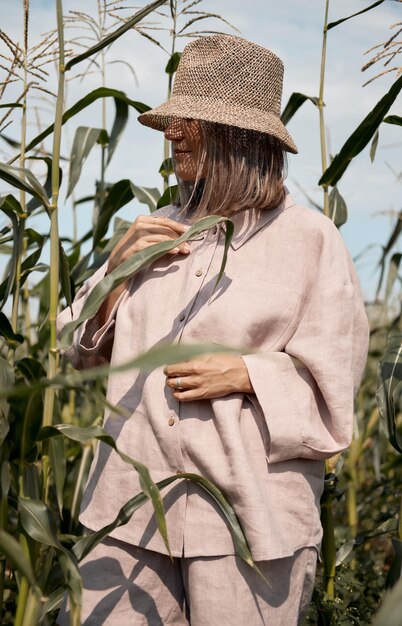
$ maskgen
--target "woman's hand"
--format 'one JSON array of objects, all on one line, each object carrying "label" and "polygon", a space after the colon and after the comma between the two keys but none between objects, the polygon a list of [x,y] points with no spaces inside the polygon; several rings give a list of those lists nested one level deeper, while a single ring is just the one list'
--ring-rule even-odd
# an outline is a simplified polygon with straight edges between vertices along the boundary
[{"label": "woman's hand", "polygon": [[171,365],[165,367],[166,383],[173,391],[173,397],[182,402],[222,397],[235,392],[254,393],[245,363],[240,356],[229,354],[217,354],[201,355],[188,361]]},{"label": "woman's hand", "polygon": [[[108,273],[111,272],[128,258],[134,254],[154,244],[177,239],[188,230],[188,226],[169,218],[154,216],[138,216],[129,229],[112,251],[109,258],[108,267]],[[168,254],[176,255],[180,253],[185,254],[189,254],[190,248],[187,243],[182,243],[177,248],[173,248]]]},{"label": "woman's hand", "polygon": [[[171,241],[176,239],[184,233],[189,227],[169,218],[153,216],[138,216],[126,233],[112,251],[109,258],[107,272],[110,273],[128,258],[134,254],[154,244],[166,241]],[[99,327],[102,327],[108,318],[117,300],[126,288],[129,281],[127,280],[119,285],[102,304],[97,314]],[[166,254],[176,255],[180,253],[185,254],[189,254],[190,248],[187,243],[183,243]]]}]

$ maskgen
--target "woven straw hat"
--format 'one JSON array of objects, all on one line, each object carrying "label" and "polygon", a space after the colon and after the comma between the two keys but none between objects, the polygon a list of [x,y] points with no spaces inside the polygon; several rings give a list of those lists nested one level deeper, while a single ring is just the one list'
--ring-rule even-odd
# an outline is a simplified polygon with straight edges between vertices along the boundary
[{"label": "woven straw hat", "polygon": [[286,150],[297,154],[297,147],[280,119],[280,114],[283,74],[283,63],[277,56],[267,49],[241,38],[230,35],[219,34],[199,38],[187,45],[184,49],[177,71],[171,98],[161,105],[139,116],[139,120],[142,124],[163,131],[173,118],[191,118],[220,123],[270,134],[282,141]]}]

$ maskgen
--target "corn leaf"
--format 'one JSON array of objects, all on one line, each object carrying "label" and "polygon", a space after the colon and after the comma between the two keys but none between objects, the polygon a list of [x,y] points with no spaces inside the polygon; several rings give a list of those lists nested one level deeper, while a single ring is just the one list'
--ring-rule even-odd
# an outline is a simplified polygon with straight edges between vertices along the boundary
[{"label": "corn leaf", "polygon": [[392,115],[391,116],[387,116],[383,121],[385,123],[397,125],[402,126],[402,116]]},{"label": "corn leaf", "polygon": [[151,213],[158,209],[157,204],[161,196],[160,191],[156,188],[152,188],[136,186],[133,182],[130,183],[133,194],[138,201],[148,206]]},{"label": "corn leaf", "polygon": [[[105,87],[100,87],[89,93],[64,112],[62,119],[62,123],[63,125],[70,119],[97,100],[104,98],[112,97],[127,103],[127,105],[132,107],[140,113],[148,111],[150,107],[140,102],[134,101],[129,98],[121,91]],[[29,142],[26,148],[26,152],[32,149],[43,141],[48,136],[54,131],[54,124],[52,124]],[[14,160],[19,156],[18,154]]]},{"label": "corn leaf", "polygon": [[83,167],[83,165],[91,150],[98,140],[102,131],[100,128],[93,128],[80,126],[76,130],[71,151],[70,158],[69,180],[66,198],[70,196],[78,181]]},{"label": "corn leaf", "polygon": [[392,544],[394,553],[394,557],[391,563],[390,568],[387,575],[385,586],[388,590],[396,584],[398,580],[402,578],[402,539],[396,537],[392,537]]},{"label": "corn leaf", "polygon": [[[45,190],[47,198],[51,198],[52,192],[52,158],[46,157],[31,156],[26,158],[28,158],[31,160],[38,160],[42,161],[46,164],[47,168],[47,174],[45,182],[43,186]],[[33,197],[26,205],[26,210],[28,214],[31,214],[33,211],[41,206],[41,202],[37,198]],[[59,166],[59,176],[58,174],[59,188],[61,184],[63,177],[63,171]]]},{"label": "corn leaf", "polygon": [[0,198],[0,210],[4,212],[12,223],[13,245],[13,250],[9,260],[8,269],[8,275],[0,289],[0,297],[2,300],[1,309],[5,304],[14,286],[16,270],[18,261],[21,258],[23,250],[23,242],[24,228],[18,216],[22,213],[22,208],[19,202],[11,194]]},{"label": "corn leaf", "polygon": [[4,313],[0,312],[0,334],[7,342],[10,347],[15,347],[20,344],[24,343],[24,337],[20,334],[14,332],[10,323],[8,319]]},{"label": "corn leaf", "polygon": [[101,441],[116,451],[123,460],[134,468],[139,475],[141,486],[145,494],[152,502],[154,509],[159,531],[170,555],[170,549],[168,540],[166,522],[162,500],[158,489],[152,479],[146,466],[127,455],[118,448],[113,438],[99,426],[94,426],[86,428],[80,428],[73,426],[60,424],[59,426],[43,428],[39,439],[42,440],[59,435],[63,435],[70,439],[84,444],[94,439]]},{"label": "corn leaf", "polygon": [[159,199],[157,203],[157,209],[161,208],[168,205],[174,204],[175,201],[177,196],[178,190],[178,185],[173,185],[166,188],[162,195]]},{"label": "corn leaf", "polygon": [[36,198],[44,207],[48,208],[48,199],[46,191],[31,171],[26,168],[15,167],[4,163],[0,163],[0,178],[6,181],[7,183],[16,188],[24,191]]},{"label": "corn leaf", "polygon": [[290,97],[281,115],[281,120],[284,125],[287,125],[290,120],[301,106],[308,100],[317,106],[318,102],[318,98],[309,96],[298,92],[294,92]]},{"label": "corn leaf", "polygon": [[388,92],[376,105],[373,110],[369,113],[350,136],[322,176],[318,184],[327,186],[330,185],[334,186],[338,182],[348,167],[352,159],[362,151],[373,137],[376,131],[383,120],[385,115],[397,97],[402,87],[402,76],[397,79]]},{"label": "corn leaf", "polygon": [[31,586],[36,586],[36,581],[31,563],[25,554],[22,548],[15,538],[4,530],[0,529],[0,552],[10,560],[21,575],[25,576]]},{"label": "corn leaf", "polygon": [[330,23],[327,26],[327,30],[328,30],[340,24],[368,11],[383,3],[385,1],[383,0],[377,0],[376,2],[369,6],[349,16]]},{"label": "corn leaf", "polygon": [[[60,335],[60,347],[64,348],[71,344],[74,330],[87,319],[95,315],[102,303],[117,286],[132,276],[146,266],[161,257],[181,243],[182,243],[202,232],[222,222],[230,222],[226,218],[219,216],[208,216],[200,220],[190,227],[188,231],[178,238],[174,240],[152,245],[130,257],[104,278],[101,282],[96,285],[89,295],[82,309],[80,316],[75,320],[65,325]],[[231,229],[227,228],[227,236],[225,244],[225,250],[220,273],[219,272],[218,281],[223,273],[227,254],[228,242],[233,232],[233,222]]]},{"label": "corn leaf", "polygon": [[93,248],[97,247],[103,237],[106,233],[112,216],[123,206],[132,200],[134,196],[131,186],[131,182],[127,179],[123,179],[114,184],[107,192],[106,198],[100,210],[100,213],[93,237]]},{"label": "corn leaf", "polygon": [[118,143],[120,137],[126,125],[128,120],[129,110],[127,102],[117,98],[114,99],[116,109],[115,113],[115,117],[110,136],[108,147],[108,152],[107,163],[108,165],[113,155]]},{"label": "corn leaf", "polygon": [[70,276],[69,263],[63,247],[59,239],[59,251],[60,263],[59,267],[60,279],[61,290],[65,298],[68,305],[71,306],[73,301],[72,290],[72,281]]},{"label": "corn leaf", "polygon": [[347,208],[346,203],[336,186],[330,191],[329,197],[329,216],[330,218],[338,228],[344,224],[347,220]]},{"label": "corn leaf", "polygon": [[377,373],[378,387],[376,395],[379,413],[383,428],[390,443],[398,452],[402,453],[402,435],[398,432],[397,419],[397,415],[402,411],[402,331],[395,329],[390,332],[385,352],[379,362]]},{"label": "corn leaf", "polygon": [[401,262],[402,254],[400,253],[396,253],[392,255],[389,264],[388,274],[387,276],[385,292],[385,303],[387,303],[391,294],[396,280],[398,276],[399,267]]},{"label": "corn leaf", "polygon": [[379,138],[379,130],[377,129],[373,137],[370,149],[370,159],[373,164],[375,157],[378,146]]},{"label": "corn leaf", "polygon": [[65,68],[66,71],[72,68],[73,66],[90,57],[111,44],[134,26],[150,13],[166,2],[166,0],[156,0],[156,1],[148,5],[139,11],[130,19],[118,28],[81,54],[74,57],[67,62]]}]

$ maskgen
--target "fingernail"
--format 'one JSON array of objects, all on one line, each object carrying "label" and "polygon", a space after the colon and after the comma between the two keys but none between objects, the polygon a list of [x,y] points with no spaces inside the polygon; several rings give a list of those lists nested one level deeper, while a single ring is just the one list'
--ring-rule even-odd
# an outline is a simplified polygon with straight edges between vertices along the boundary
[{"label": "fingernail", "polygon": [[177,246],[176,248],[172,249],[172,253],[177,254],[181,251],[180,250]]},{"label": "fingernail", "polygon": [[183,247],[183,251],[186,253],[189,253],[190,252],[190,248],[189,244],[185,243],[184,243]]}]

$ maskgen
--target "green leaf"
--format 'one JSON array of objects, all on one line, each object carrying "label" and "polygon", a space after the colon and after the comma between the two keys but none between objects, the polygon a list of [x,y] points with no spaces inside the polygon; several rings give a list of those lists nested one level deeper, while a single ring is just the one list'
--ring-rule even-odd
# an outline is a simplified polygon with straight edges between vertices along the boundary
[{"label": "green leaf", "polygon": [[173,158],[169,157],[166,159],[164,159],[159,169],[159,172],[163,178],[165,178],[169,176],[174,174]]},{"label": "green leaf", "polygon": [[72,292],[72,283],[70,275],[69,264],[68,260],[63,247],[59,239],[59,251],[60,263],[59,267],[60,279],[61,290],[66,300],[67,304],[71,307],[73,301]]},{"label": "green leaf", "polygon": [[402,438],[398,431],[397,422],[397,416],[401,411],[402,407],[401,403],[402,399],[402,332],[396,329],[390,332],[385,352],[378,365],[377,375],[378,381],[378,387],[376,396],[381,422],[389,442],[398,452],[402,453]]},{"label": "green leaf", "polygon": [[[6,389],[12,387],[14,380],[14,373],[13,369],[6,359],[0,355],[0,389]],[[9,431],[9,424],[8,420],[9,406],[6,397],[0,397],[0,444],[2,444],[6,437]]]},{"label": "green leaf", "polygon": [[40,440],[50,437],[61,434],[75,441],[85,444],[94,439],[101,441],[115,450],[123,460],[134,468],[139,475],[141,486],[145,494],[152,502],[154,509],[158,528],[167,549],[170,554],[167,532],[166,522],[162,500],[158,489],[152,479],[146,466],[127,455],[118,448],[113,438],[109,435],[100,426],[94,426],[86,428],[80,428],[69,425],[62,424],[57,426],[43,428]]},{"label": "green leaf", "polygon": [[362,151],[369,142],[383,120],[385,115],[397,97],[402,87],[402,75],[392,86],[387,94],[378,102],[374,108],[365,118],[348,139],[322,176],[318,184],[327,186],[330,185],[334,186],[344,174],[352,159]]},{"label": "green leaf", "polygon": [[49,448],[50,464],[56,490],[56,495],[60,516],[62,516],[63,504],[63,493],[66,476],[66,460],[64,440],[62,437],[54,437],[49,442]]},{"label": "green leaf", "polygon": [[346,203],[336,186],[330,191],[329,197],[329,216],[330,218],[338,228],[344,224],[347,220],[347,208]]},{"label": "green leaf", "polygon": [[165,72],[170,76],[174,76],[173,75],[176,71],[180,61],[181,56],[181,52],[174,52],[169,59],[169,60],[165,68]]},{"label": "green leaf", "polygon": [[[46,179],[44,185],[45,192],[48,199],[52,197],[52,159],[48,157],[29,156],[28,158],[31,160],[39,160],[44,162],[47,166],[47,174]],[[37,198],[33,197],[26,206],[27,213],[30,214],[36,209],[42,205],[42,204]],[[59,189],[62,182],[63,177],[63,173],[61,167],[59,167],[59,174],[58,178],[59,184]]]},{"label": "green leaf", "polygon": [[[104,278],[101,282],[96,285],[88,296],[78,318],[65,325],[60,335],[60,348],[67,348],[71,343],[75,329],[87,319],[95,315],[102,303],[116,287],[139,271],[143,268],[167,253],[178,245],[206,230],[222,222],[229,222],[227,218],[212,215],[201,219],[194,224],[181,236],[174,240],[152,245],[130,257]],[[221,276],[224,269],[225,254],[222,264],[221,270],[219,276]],[[231,227],[233,233],[233,222]],[[224,253],[228,254],[226,248]]]},{"label": "green leaf", "polygon": [[[89,93],[64,112],[62,119],[63,126],[67,121],[97,100],[103,98],[113,97],[115,100],[118,99],[128,104],[140,113],[148,111],[150,107],[140,102],[134,101],[130,99],[121,91],[104,87],[100,87]],[[26,148],[26,152],[32,149],[43,141],[48,136],[54,131],[54,124],[52,124],[33,139],[29,143]]]},{"label": "green leaf", "polygon": [[356,549],[363,545],[368,541],[374,537],[376,537],[396,531],[398,527],[398,520],[395,518],[390,518],[373,529],[362,531],[353,539],[344,543],[337,552],[336,557],[336,566],[346,562],[352,558]]},{"label": "green leaf", "polygon": [[91,150],[98,140],[102,129],[98,128],[93,128],[80,126],[76,130],[71,151],[70,160],[69,180],[66,198],[69,197],[78,181],[82,170],[83,165]]},{"label": "green leaf", "polygon": [[48,200],[46,191],[31,171],[26,168],[15,167],[4,163],[0,163],[0,178],[6,181],[7,183],[16,188],[24,191],[37,198],[44,207],[48,208]]},{"label": "green leaf", "polygon": [[59,550],[63,550],[58,538],[56,524],[53,516],[49,508],[42,501],[29,498],[25,498],[19,497],[18,501],[20,517],[22,525],[27,534],[36,541],[55,548]]},{"label": "green leaf", "polygon": [[[218,344],[185,344],[163,345],[152,349],[128,361],[112,367],[108,365],[95,367],[77,372],[72,372],[66,376],[56,376],[50,380],[46,379],[41,379],[41,387],[45,387],[49,385],[62,385],[79,386],[82,382],[99,379],[104,377],[111,373],[123,372],[132,369],[140,369],[146,371],[151,371],[156,368],[168,364],[186,361],[195,356],[221,352],[228,352],[239,353],[239,347],[232,348]],[[0,398],[6,392],[0,390]],[[14,386],[14,391],[16,394],[18,390]]]},{"label": "green leaf", "polygon": [[103,237],[106,234],[111,217],[123,206],[133,199],[134,196],[131,187],[130,179],[123,179],[114,184],[108,191],[106,198],[100,210],[99,220],[96,225],[93,237],[93,248],[97,247]]},{"label": "green leaf", "polygon": [[0,104],[0,108],[16,108],[14,107],[22,108],[23,106],[21,103],[14,102],[10,103]]},{"label": "green leaf", "polygon": [[281,120],[284,125],[287,125],[290,120],[305,101],[309,100],[317,107],[319,99],[316,97],[312,97],[298,92],[294,92],[290,97],[288,102],[286,106],[281,115]]},{"label": "green leaf", "polygon": [[9,346],[14,347],[23,343],[25,338],[20,334],[14,332],[10,323],[8,319],[4,313],[0,312],[0,335],[5,338]]},{"label": "green leaf", "polygon": [[138,201],[148,206],[151,213],[157,209],[157,203],[161,196],[160,191],[156,188],[140,187],[131,182],[131,187],[133,194]]},{"label": "green leaf", "polygon": [[34,390],[29,396],[25,406],[21,433],[18,437],[19,451],[19,456],[21,460],[33,461],[36,454],[36,447],[38,434],[41,428],[42,422],[43,406],[42,395],[39,390]]},{"label": "green leaf", "polygon": [[402,116],[392,115],[391,116],[387,116],[383,121],[385,123],[391,124],[398,125],[402,126]]},{"label": "green leaf", "polygon": [[377,129],[373,137],[370,149],[370,159],[373,164],[375,157],[375,155],[377,150],[379,138],[379,130]]},{"label": "green leaf", "polygon": [[1,287],[4,287],[0,291],[0,298],[2,298],[2,307],[6,303],[14,285],[16,271],[18,260],[22,256],[23,248],[23,242],[24,228],[19,217],[22,212],[22,208],[19,202],[12,195],[8,195],[0,198],[0,210],[8,216],[12,223],[13,241],[13,249],[12,254],[9,260],[8,269],[8,275]]},{"label": "green leaf", "polygon": [[396,253],[392,255],[390,260],[386,284],[385,295],[385,303],[387,303],[391,294],[396,278],[397,278],[402,255],[401,253]]},{"label": "green leaf", "polygon": [[395,225],[387,242],[383,249],[382,255],[379,264],[381,270],[377,290],[376,297],[378,297],[380,291],[385,270],[386,258],[391,250],[393,248],[402,232],[402,209],[398,214],[395,223]]},{"label": "green leaf", "polygon": [[88,58],[108,46],[129,30],[150,13],[166,2],[166,0],[156,0],[156,1],[148,5],[139,11],[130,19],[121,26],[105,37],[83,53],[74,57],[67,62],[65,68],[66,71],[70,69],[75,65]]},{"label": "green leaf", "polygon": [[15,540],[13,536],[0,528],[0,550],[13,564],[13,565],[20,575],[25,576],[31,586],[35,587],[36,582],[32,566],[19,543]]},{"label": "green leaf", "polygon": [[107,163],[108,165],[113,155],[118,143],[120,137],[127,123],[128,119],[129,110],[127,102],[117,98],[114,99],[116,109],[114,122],[112,128],[108,148],[108,152]]},{"label": "green leaf", "polygon": [[396,537],[392,537],[392,544],[394,553],[394,557],[391,563],[390,568],[387,575],[385,587],[389,589],[393,587],[402,576],[402,539]]},{"label": "green leaf", "polygon": [[164,192],[157,202],[157,209],[161,208],[168,205],[174,204],[178,191],[178,185],[174,185],[166,188]]},{"label": "green leaf", "polygon": [[40,361],[31,357],[25,357],[16,361],[16,369],[26,378],[27,382],[31,383],[39,380],[43,377],[46,377],[46,371]]},{"label": "green leaf", "polygon": [[349,16],[328,24],[327,26],[327,30],[328,30],[344,22],[353,18],[354,17],[364,13],[383,3],[385,1],[383,0],[377,0],[376,2],[369,6]]},{"label": "green leaf", "polygon": [[[161,490],[175,481],[185,479],[193,481],[201,487],[217,504],[224,516],[232,536],[235,548],[236,554],[263,576],[254,562],[245,536],[233,508],[225,498],[221,491],[209,480],[196,474],[190,473],[183,473],[181,474],[172,476],[157,483],[157,487]],[[139,508],[146,502],[146,498],[144,494],[140,493],[130,500],[121,508],[113,522],[100,530],[88,536],[83,538],[74,546],[73,551],[78,560],[82,560],[94,547],[114,530],[128,522],[135,511]]]}]

